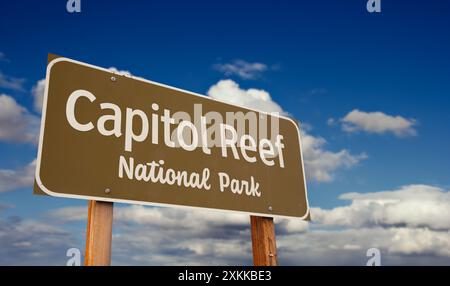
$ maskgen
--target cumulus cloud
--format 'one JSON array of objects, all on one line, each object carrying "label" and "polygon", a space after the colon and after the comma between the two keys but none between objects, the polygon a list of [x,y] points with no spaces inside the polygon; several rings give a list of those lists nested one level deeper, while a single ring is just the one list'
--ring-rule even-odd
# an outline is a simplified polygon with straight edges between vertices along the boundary
[{"label": "cumulus cloud", "polygon": [[[144,263],[169,265],[174,264],[192,264],[196,265],[215,264],[248,264],[251,260],[250,234],[248,229],[249,219],[248,215],[234,214],[226,214],[221,212],[198,210],[187,210],[175,208],[152,208],[137,206],[132,206],[117,212],[115,221],[123,230],[113,237],[113,242],[122,250],[128,250],[117,257],[117,264],[128,264],[130,261],[127,253],[132,252],[131,261],[140,264]],[[125,233],[138,227],[142,236],[129,237]],[[151,235],[157,228],[161,235]],[[212,256],[218,258],[214,262],[210,261]],[[137,249],[144,249],[147,253],[141,252]]]},{"label": "cumulus cloud", "polygon": [[67,249],[80,244],[68,231],[67,231],[58,226],[45,223],[38,220],[25,220],[19,217],[11,217],[4,219],[0,219],[0,255],[0,265],[64,265],[67,259],[66,254]]},{"label": "cumulus cloud", "polygon": [[[251,265],[251,251],[250,220],[248,215],[228,213],[218,211],[200,210],[190,210],[178,208],[147,207],[136,205],[130,206],[116,206],[114,210],[113,264],[118,265],[212,265]],[[51,211],[46,215],[51,219],[56,220],[62,223],[87,220],[87,207],[67,207]],[[308,223],[304,221],[283,219],[278,222],[277,227],[279,234],[305,232],[308,227]]]},{"label": "cumulus cloud", "polygon": [[[72,222],[86,220],[87,218],[87,203],[86,201],[86,206],[74,206],[61,208],[52,210],[47,213],[48,216],[57,220],[67,222]],[[117,213],[119,208],[115,207],[114,210],[114,215],[117,216]]]},{"label": "cumulus cloud", "polygon": [[0,94],[0,141],[27,143],[37,143],[38,139],[39,125],[39,118],[31,114],[22,106],[17,103],[14,98],[5,94]]},{"label": "cumulus cloud", "polygon": [[426,185],[406,185],[397,190],[386,191],[371,193],[347,193],[340,196],[341,199],[352,201],[350,205],[327,210],[315,209],[314,214],[314,220],[322,225],[331,226],[343,226],[353,228],[376,226],[388,227],[403,226],[414,228],[423,227],[435,230],[450,230],[450,193],[440,188]]},{"label": "cumulus cloud", "polygon": [[12,208],[13,206],[13,205],[2,203],[0,201],[0,213],[5,210],[8,209]]},{"label": "cumulus cloud", "polygon": [[45,78],[40,80],[33,86],[32,90],[32,94],[34,98],[34,108],[38,113],[42,112],[43,102],[45,87],[45,82],[46,82]]},{"label": "cumulus cloud", "polygon": [[215,99],[250,108],[266,112],[275,112],[286,115],[286,113],[282,109],[277,103],[273,101],[270,95],[267,91],[260,89],[251,88],[246,90],[241,88],[237,83],[232,80],[221,80],[210,88],[207,93],[208,96]]},{"label": "cumulus cloud", "polygon": [[347,132],[364,131],[370,133],[383,134],[389,132],[398,137],[411,136],[418,134],[414,128],[416,124],[416,119],[409,119],[399,116],[394,116],[388,115],[382,112],[366,112],[354,109],[341,119],[342,125],[342,129]]},{"label": "cumulus cloud", "polygon": [[[140,265],[181,265],[188,264],[192,265],[251,264],[251,257],[250,231],[248,227],[250,220],[248,215],[230,214],[216,211],[198,210],[189,210],[178,208],[147,207],[136,205],[130,206],[115,206],[114,211],[113,258],[113,264]],[[72,222],[86,219],[87,208],[83,206],[57,209],[48,213],[48,218],[62,222]]]},{"label": "cumulus cloud", "polygon": [[[197,210],[190,210],[179,208],[147,207],[139,205],[132,205],[125,207],[116,207],[114,210],[114,218],[116,223],[132,223],[146,225],[151,225],[163,228],[169,228],[178,227],[181,225],[185,228],[207,228],[216,225],[231,225],[238,226],[249,222],[248,216],[240,214],[227,214],[219,211]],[[49,212],[48,215],[53,218],[65,221],[75,221],[87,219],[87,207],[82,207],[68,207],[54,210]]]},{"label": "cumulus cloud", "polygon": [[284,259],[286,264],[317,265],[364,265],[367,260],[365,253],[368,249],[374,247],[381,250],[383,265],[450,265],[450,222],[448,218],[450,214],[450,192],[438,187],[426,185],[407,185],[394,190],[366,193],[347,193],[340,196],[341,200],[351,200],[350,204],[346,206],[340,206],[327,210],[316,208],[311,209],[313,220],[308,231],[298,235],[288,232],[278,240],[280,257]]},{"label": "cumulus cloud", "polygon": [[326,144],[326,140],[320,137],[315,137],[301,130],[302,150],[304,159],[306,175],[310,179],[320,182],[329,182],[333,180],[335,171],[341,168],[349,168],[357,164],[361,161],[367,158],[367,154],[363,153],[355,155],[350,153],[346,148],[336,152],[329,151],[324,149],[324,145]]},{"label": "cumulus cloud", "polygon": [[8,169],[0,169],[0,193],[21,188],[27,187],[31,187],[34,182],[34,176],[36,164],[36,160],[34,160],[25,166],[14,170]]},{"label": "cumulus cloud", "polygon": [[[367,157],[365,153],[356,155],[352,154],[347,150],[343,149],[337,152],[328,151],[323,148],[327,141],[320,137],[312,136],[306,132],[311,128],[302,128],[301,135],[302,144],[306,175],[310,179],[321,182],[328,182],[333,180],[335,171],[342,167],[347,168],[354,166]],[[231,80],[222,80],[211,87],[207,93],[212,98],[250,108],[267,112],[274,112],[284,115],[288,115],[271,97],[267,91],[256,89],[241,89],[237,83]],[[307,124],[301,124],[301,127],[308,126]]]},{"label": "cumulus cloud", "polygon": [[25,80],[26,79],[21,78],[17,78],[8,76],[4,74],[0,71],[0,88],[2,88],[17,91],[23,91],[24,89],[23,84],[24,86]]},{"label": "cumulus cloud", "polygon": [[[366,193],[348,193],[341,195],[340,199],[352,201],[349,206],[338,206],[328,210],[317,208],[311,208],[313,221],[309,223],[298,219],[275,219],[279,259],[281,265],[365,265],[368,259],[365,252],[370,248],[378,248],[381,252],[382,265],[450,265],[450,258],[449,191],[437,187],[425,185],[407,185],[394,190]],[[249,216],[245,215],[203,210],[189,210],[178,208],[169,208],[134,206],[116,206],[114,212],[113,264],[138,265],[251,265],[251,240]],[[86,219],[87,207],[69,207],[48,212],[49,218],[67,222]]]},{"label": "cumulus cloud", "polygon": [[280,237],[277,241],[278,245],[278,252],[281,262],[285,265],[355,265],[364,266],[369,258],[366,255],[367,249],[376,248],[381,251],[381,265],[450,265],[450,231],[440,232],[423,228],[419,229],[401,228],[387,228],[377,227],[372,228],[326,229],[314,230],[298,235],[293,234]]},{"label": "cumulus cloud", "polygon": [[222,63],[214,65],[214,69],[215,69],[221,72],[226,76],[232,76],[234,75],[246,80],[253,79],[260,77],[262,73],[268,70],[268,66],[265,64],[257,62],[252,63],[242,60],[235,60],[229,63]]}]

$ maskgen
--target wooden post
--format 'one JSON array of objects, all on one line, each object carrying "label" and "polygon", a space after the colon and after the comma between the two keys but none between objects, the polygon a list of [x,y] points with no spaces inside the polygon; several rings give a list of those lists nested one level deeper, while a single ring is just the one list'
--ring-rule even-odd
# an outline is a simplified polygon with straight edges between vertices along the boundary
[{"label": "wooden post", "polygon": [[274,225],[273,218],[267,217],[250,216],[251,224],[252,243],[253,255],[253,260],[254,266],[277,266],[277,254],[276,245],[275,230]]},{"label": "wooden post", "polygon": [[89,201],[88,206],[88,215],[86,239],[85,266],[109,266],[111,262],[111,249],[112,231],[113,209],[113,202]]}]

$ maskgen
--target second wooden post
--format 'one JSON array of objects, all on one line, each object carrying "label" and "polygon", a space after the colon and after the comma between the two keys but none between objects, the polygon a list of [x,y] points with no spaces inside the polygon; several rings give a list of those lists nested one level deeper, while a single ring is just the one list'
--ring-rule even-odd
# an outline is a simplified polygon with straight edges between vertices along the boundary
[{"label": "second wooden post", "polygon": [[250,216],[251,224],[252,245],[253,253],[253,260],[254,266],[277,266],[277,252],[276,245],[275,230],[273,218],[269,217]]}]

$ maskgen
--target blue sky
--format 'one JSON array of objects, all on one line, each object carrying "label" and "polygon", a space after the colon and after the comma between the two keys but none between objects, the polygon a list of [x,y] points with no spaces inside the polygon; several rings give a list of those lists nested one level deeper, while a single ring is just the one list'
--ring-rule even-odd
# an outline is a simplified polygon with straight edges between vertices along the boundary
[{"label": "blue sky", "polygon": [[[444,194],[448,194],[450,161],[449,107],[450,103],[450,3],[444,0],[422,1],[404,1],[382,0],[382,13],[367,13],[365,0],[269,1],[81,1],[82,13],[66,13],[66,1],[18,1],[0,2],[0,93],[8,96],[25,109],[27,116],[40,117],[32,90],[38,81],[44,78],[48,52],[104,67],[114,67],[148,79],[204,94],[221,80],[231,79],[243,90],[254,88],[267,91],[286,112],[309,126],[305,132],[315,140],[322,138],[327,141],[311,151],[311,163],[316,158],[326,161],[328,157],[316,152],[330,152],[337,166],[325,170],[331,177],[326,180],[311,175],[308,181],[310,204],[314,207],[331,210],[349,204],[338,197],[345,193],[377,193],[384,190],[395,191],[416,184],[437,188]],[[18,217],[24,221],[34,219],[62,228],[65,234],[74,238],[74,246],[82,248],[84,225],[83,219],[66,225],[52,218],[51,211],[62,208],[85,206],[84,201],[31,196],[31,185],[23,183],[16,187],[0,193],[0,205],[11,206],[0,211],[3,224],[8,226],[10,217]],[[6,137],[0,140],[0,170],[16,170],[16,174],[36,157],[36,144]],[[225,70],[225,64],[236,65],[240,61],[245,64],[258,63],[265,66],[262,70],[251,70],[251,79]],[[372,112],[381,112],[390,123],[377,131],[363,124],[374,121]],[[450,264],[450,255],[440,254],[430,258],[420,252],[414,253],[425,262]],[[45,261],[30,261],[31,264],[63,263],[64,259],[52,252]],[[412,263],[396,252],[389,261],[393,264]],[[249,263],[246,259],[223,258],[222,263]],[[355,110],[363,111],[364,119],[345,117]],[[400,118],[410,123],[411,127],[395,127]],[[311,261],[290,260],[286,263],[315,264]],[[118,263],[133,264],[124,255]],[[346,124],[355,127],[353,131],[345,130]],[[165,261],[151,260],[147,263],[169,263]],[[349,255],[348,264],[358,263]],[[8,260],[0,257],[0,264],[8,264]],[[322,168],[311,164],[305,168]]]}]

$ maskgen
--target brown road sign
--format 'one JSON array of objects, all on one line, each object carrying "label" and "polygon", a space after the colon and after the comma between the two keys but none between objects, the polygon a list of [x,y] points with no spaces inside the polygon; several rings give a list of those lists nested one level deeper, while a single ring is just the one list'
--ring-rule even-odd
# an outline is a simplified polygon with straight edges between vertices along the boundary
[{"label": "brown road sign", "polygon": [[48,63],[36,176],[35,193],[41,190],[50,196],[117,202],[156,205],[172,205],[224,210],[248,213],[253,215],[307,218],[309,212],[298,124],[291,119],[275,114],[270,114],[214,100],[208,97],[128,75],[114,73],[109,70],[65,58],[55,58]]}]

